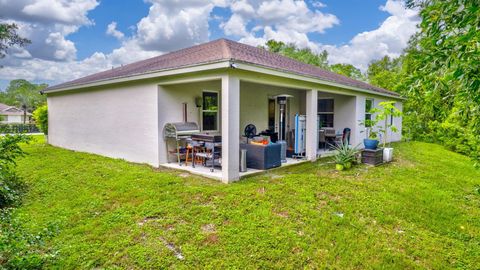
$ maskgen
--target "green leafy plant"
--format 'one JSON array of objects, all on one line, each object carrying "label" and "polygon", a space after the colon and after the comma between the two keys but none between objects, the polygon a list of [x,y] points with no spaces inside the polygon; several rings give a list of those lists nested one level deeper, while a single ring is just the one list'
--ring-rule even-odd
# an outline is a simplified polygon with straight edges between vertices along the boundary
[{"label": "green leafy plant", "polygon": [[[391,130],[394,132],[398,132],[398,130],[393,124],[389,124],[390,117],[398,117],[402,116],[402,112],[397,108],[395,106],[396,101],[387,101],[379,103],[379,107],[372,108],[369,112],[370,114],[374,115],[374,119],[365,119],[360,121],[360,125],[365,127],[365,131],[360,132],[366,132],[367,138],[373,140],[378,139],[378,134],[381,133],[382,135],[382,139],[383,147],[385,147],[388,137],[388,131]],[[377,125],[381,122],[383,122],[383,125]]]},{"label": "green leafy plant", "polygon": [[42,269],[46,263],[53,261],[57,255],[57,252],[49,249],[45,246],[46,240],[52,238],[58,232],[58,226],[54,223],[49,223],[46,228],[44,228],[38,232],[33,233],[25,229],[22,221],[17,217],[12,209],[1,209],[0,212],[0,240],[0,261],[1,269]]},{"label": "green leafy plant", "polygon": [[25,186],[21,179],[16,173],[16,158],[26,155],[20,145],[21,143],[30,143],[31,137],[21,134],[19,135],[7,135],[0,137],[0,244],[0,269],[40,269],[44,266],[46,262],[50,261],[56,256],[56,252],[51,252],[45,248],[45,239],[52,237],[54,235],[56,226],[49,224],[47,228],[43,229],[38,233],[32,233],[23,227],[23,222],[17,218],[13,207],[18,205],[20,201],[20,196]]},{"label": "green leafy plant", "polygon": [[19,143],[28,143],[31,138],[24,135],[7,135],[0,137],[0,208],[8,207],[18,202],[23,185],[13,169],[16,165],[15,159],[26,154],[24,152],[20,147]]},{"label": "green leafy plant", "polygon": [[48,135],[48,109],[47,105],[45,105],[37,108],[33,113],[33,117],[35,121],[38,128],[46,135]]},{"label": "green leafy plant", "polygon": [[[374,140],[378,139],[378,132],[374,129],[376,126],[378,122],[378,120],[374,119],[365,119],[360,121],[360,125],[365,127],[365,130],[361,131],[361,133],[365,132],[368,139]],[[374,109],[373,109],[369,112],[374,113]]]},{"label": "green leafy plant", "polygon": [[338,164],[343,165],[347,170],[356,159],[356,157],[359,151],[357,147],[354,147],[350,146],[347,142],[343,142],[333,148],[337,151],[334,157],[335,163]]},{"label": "green leafy plant", "polygon": [[385,148],[387,142],[388,132],[390,129],[394,132],[399,132],[395,125],[389,123],[390,117],[398,117],[402,116],[402,112],[397,108],[395,106],[396,101],[386,101],[379,103],[379,108],[375,108],[372,110],[375,115],[375,121],[379,122],[383,121],[383,126],[378,126],[378,132],[382,134],[382,139],[383,147]]}]

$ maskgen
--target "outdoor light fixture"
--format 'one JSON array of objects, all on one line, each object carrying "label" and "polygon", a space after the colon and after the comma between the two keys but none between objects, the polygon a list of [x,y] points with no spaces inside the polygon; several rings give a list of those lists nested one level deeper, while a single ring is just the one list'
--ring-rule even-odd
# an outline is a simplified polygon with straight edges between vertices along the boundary
[{"label": "outdoor light fixture", "polygon": [[230,65],[230,67],[235,69],[238,68],[237,64],[236,64],[233,62],[231,62]]}]

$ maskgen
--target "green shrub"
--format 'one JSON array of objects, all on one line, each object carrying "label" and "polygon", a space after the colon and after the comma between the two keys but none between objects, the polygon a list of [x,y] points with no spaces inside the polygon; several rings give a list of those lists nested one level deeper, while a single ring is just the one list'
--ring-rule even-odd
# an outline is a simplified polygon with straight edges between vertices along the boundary
[{"label": "green shrub", "polygon": [[39,233],[32,234],[23,228],[22,223],[14,216],[12,207],[18,204],[20,200],[20,196],[24,186],[21,180],[14,170],[16,166],[15,160],[19,157],[26,155],[19,145],[28,142],[32,139],[25,135],[7,135],[0,138],[0,269],[41,269],[46,263],[54,258],[56,254],[47,250],[44,246],[44,239],[52,237],[55,232],[55,226],[50,225]]},{"label": "green shrub", "polygon": [[345,165],[348,163],[353,163],[356,159],[356,155],[358,154],[359,150],[355,147],[350,146],[347,142],[343,142],[337,146],[334,147],[337,152],[334,157],[336,164]]},{"label": "green shrub", "polygon": [[15,159],[25,154],[18,144],[23,143],[28,143],[31,138],[24,135],[7,135],[0,138],[0,208],[8,207],[18,202],[20,193],[23,185],[16,174],[14,168],[16,165]]},{"label": "green shrub", "polygon": [[47,105],[45,105],[38,107],[33,113],[33,117],[39,129],[46,135],[48,135],[48,109]]},{"label": "green shrub", "polygon": [[42,269],[46,264],[56,258],[56,252],[49,250],[45,247],[45,240],[51,238],[57,233],[58,229],[55,224],[50,224],[44,229],[37,233],[28,232],[23,226],[21,221],[13,214],[12,209],[0,209],[0,269]]}]

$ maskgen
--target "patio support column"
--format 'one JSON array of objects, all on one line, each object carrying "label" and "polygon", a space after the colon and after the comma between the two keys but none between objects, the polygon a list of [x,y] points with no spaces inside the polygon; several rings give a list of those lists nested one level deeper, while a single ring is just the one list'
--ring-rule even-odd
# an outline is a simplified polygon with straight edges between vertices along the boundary
[{"label": "patio support column", "polygon": [[222,146],[222,182],[226,183],[230,183],[239,179],[239,156],[240,116],[240,83],[238,77],[228,74],[222,77],[221,106],[221,124]]},{"label": "patio support column", "polygon": [[318,103],[318,94],[317,90],[311,89],[312,90],[307,90],[306,95],[306,158],[312,162],[317,159],[318,141],[318,135],[317,118],[318,113],[317,109]]},{"label": "patio support column", "polygon": [[[364,129],[364,127],[360,126],[359,123],[365,119],[365,106],[366,98],[365,96],[357,95],[355,98],[355,122],[352,129],[351,136],[351,146],[355,146],[361,143],[365,137],[365,133],[361,133]],[[363,145],[362,143],[360,147],[364,146]]]}]

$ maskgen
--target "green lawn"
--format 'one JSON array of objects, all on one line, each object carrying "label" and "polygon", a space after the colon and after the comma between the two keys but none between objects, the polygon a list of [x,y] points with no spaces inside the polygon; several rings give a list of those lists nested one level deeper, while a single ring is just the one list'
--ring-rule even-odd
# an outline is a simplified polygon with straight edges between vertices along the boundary
[{"label": "green lawn", "polygon": [[396,162],[378,167],[358,166],[347,172],[336,172],[333,165],[326,160],[273,171],[228,185],[174,171],[153,169],[149,167],[89,154],[74,152],[53,147],[37,142],[25,147],[29,155],[19,160],[19,174],[29,183],[29,190],[17,212],[27,229],[34,232],[54,223],[58,228],[57,235],[46,242],[47,247],[59,253],[50,267],[61,268],[205,268],[378,268],[393,269],[416,268],[457,268],[480,269],[480,170],[475,170],[468,158],[448,151],[437,145],[414,142],[395,144]]}]

